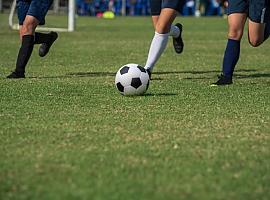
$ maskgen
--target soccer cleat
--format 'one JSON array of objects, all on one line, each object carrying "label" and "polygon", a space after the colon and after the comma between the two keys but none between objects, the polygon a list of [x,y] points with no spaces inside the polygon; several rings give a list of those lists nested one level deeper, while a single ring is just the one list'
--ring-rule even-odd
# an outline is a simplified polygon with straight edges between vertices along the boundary
[{"label": "soccer cleat", "polygon": [[23,73],[17,72],[15,71],[14,70],[11,74],[6,77],[6,78],[10,79],[14,79],[25,78],[25,74]]},{"label": "soccer cleat", "polygon": [[180,32],[179,36],[177,38],[173,38],[173,44],[175,51],[175,52],[179,54],[183,52],[184,45],[182,37],[183,26],[179,23],[175,24],[175,26],[177,26],[179,28]]},{"label": "soccer cleat", "polygon": [[49,41],[50,42],[44,43],[43,42],[40,46],[39,51],[39,56],[42,57],[46,56],[49,51],[50,48],[54,42],[58,37],[58,34],[55,32],[50,32],[49,34],[51,37]]},{"label": "soccer cleat", "polygon": [[222,74],[219,76],[217,77],[219,78],[217,82],[211,84],[211,86],[219,86],[228,85],[233,83],[232,81],[232,77],[230,76],[225,76]]}]

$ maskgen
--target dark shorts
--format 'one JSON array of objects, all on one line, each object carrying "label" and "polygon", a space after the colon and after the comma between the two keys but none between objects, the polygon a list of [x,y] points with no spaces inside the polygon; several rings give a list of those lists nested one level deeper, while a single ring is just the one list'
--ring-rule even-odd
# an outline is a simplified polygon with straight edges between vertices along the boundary
[{"label": "dark shorts", "polygon": [[150,0],[151,14],[152,16],[159,15],[160,15],[161,11],[161,9],[166,8],[171,8],[179,12],[180,12],[185,1],[186,0]]},{"label": "dark shorts", "polygon": [[228,15],[235,13],[247,13],[248,16],[251,21],[258,23],[269,23],[270,21],[270,13],[269,0],[228,0]]},{"label": "dark shorts", "polygon": [[44,25],[45,23],[45,17],[53,1],[54,0],[17,0],[17,13],[20,25],[23,25],[26,15],[29,15],[34,17],[39,21],[39,25]]}]

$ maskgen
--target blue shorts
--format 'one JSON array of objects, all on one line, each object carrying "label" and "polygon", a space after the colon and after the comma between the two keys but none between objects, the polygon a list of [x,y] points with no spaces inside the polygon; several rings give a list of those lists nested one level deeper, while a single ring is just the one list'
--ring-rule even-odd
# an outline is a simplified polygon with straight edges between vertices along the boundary
[{"label": "blue shorts", "polygon": [[52,4],[53,0],[17,0],[17,13],[20,25],[23,25],[26,15],[29,15],[34,17],[39,21],[39,25],[44,25],[45,23],[45,17],[48,11]]},{"label": "blue shorts", "polygon": [[162,9],[165,8],[170,8],[175,10],[179,12],[180,12],[185,2],[185,0],[150,0],[151,15],[153,16],[160,15]]},{"label": "blue shorts", "polygon": [[269,0],[255,0],[257,1],[251,0],[228,0],[228,15],[235,13],[247,13],[248,16],[251,21],[258,23],[269,23],[270,21],[270,9]]}]

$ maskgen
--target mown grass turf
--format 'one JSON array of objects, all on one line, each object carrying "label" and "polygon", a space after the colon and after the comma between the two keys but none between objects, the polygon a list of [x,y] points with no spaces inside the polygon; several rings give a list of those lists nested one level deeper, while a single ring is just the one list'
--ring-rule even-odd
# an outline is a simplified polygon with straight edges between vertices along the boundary
[{"label": "mown grass turf", "polygon": [[[241,58],[238,64],[233,85],[226,87],[209,87],[210,83],[216,80],[216,76],[219,72],[226,41],[227,21],[221,18],[178,18],[184,25],[185,52],[181,55],[175,54],[170,41],[164,54],[156,66],[149,90],[145,96],[137,97],[124,97],[119,95],[114,85],[114,75],[120,66],[127,63],[135,63],[144,64],[153,32],[150,17],[109,19],[77,18],[77,31],[73,33],[62,33],[46,58],[38,58],[36,46],[27,68],[27,78],[23,80],[8,80],[4,78],[14,67],[19,44],[17,32],[9,30],[6,24],[7,15],[0,15],[0,182],[0,199],[157,199],[177,199],[202,200],[221,199],[266,200],[270,198],[270,124],[270,80],[269,41],[259,48],[250,48],[246,35],[242,42]],[[50,26],[64,23],[65,17],[48,16],[47,21]]]}]

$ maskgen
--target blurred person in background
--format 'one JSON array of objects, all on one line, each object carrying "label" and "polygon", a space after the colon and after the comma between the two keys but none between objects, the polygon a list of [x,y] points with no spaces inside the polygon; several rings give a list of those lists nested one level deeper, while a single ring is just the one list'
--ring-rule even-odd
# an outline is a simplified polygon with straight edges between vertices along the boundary
[{"label": "blurred person in background", "polygon": [[128,15],[133,15],[131,16],[135,15],[135,9],[137,2],[137,0],[126,0],[130,3],[127,5],[131,6],[129,7],[129,11]]},{"label": "blurred person in background", "polygon": [[208,0],[208,2],[205,13],[206,16],[220,16],[222,15],[221,8],[221,0]]},{"label": "blurred person in background", "polygon": [[196,7],[195,2],[194,0],[186,0],[186,1],[183,7],[182,12],[183,16],[193,16],[195,15],[195,11]]},{"label": "blurred person in background", "polygon": [[77,9],[77,14],[81,16],[89,15],[89,16],[94,14],[91,11],[92,6],[93,8],[92,2],[93,4],[93,0],[78,0],[76,1]]},{"label": "blurred person in background", "polygon": [[118,16],[121,15],[122,4],[122,0],[114,0],[113,5],[113,10],[112,10],[115,14],[116,15]]},{"label": "blurred person in background", "polygon": [[95,14],[97,17],[101,17],[105,11],[107,11],[109,8],[109,0],[95,0],[94,3],[95,10]]},{"label": "blurred person in background", "polygon": [[[122,0],[114,0],[114,6],[113,10],[115,14],[115,15],[120,16],[118,15],[122,15]],[[131,11],[131,5],[130,0],[126,0],[126,6],[125,11],[126,15],[130,15]]]},{"label": "blurred person in background", "polygon": [[221,2],[223,10],[223,16],[227,16],[227,15],[228,1],[226,0],[222,0]]}]

